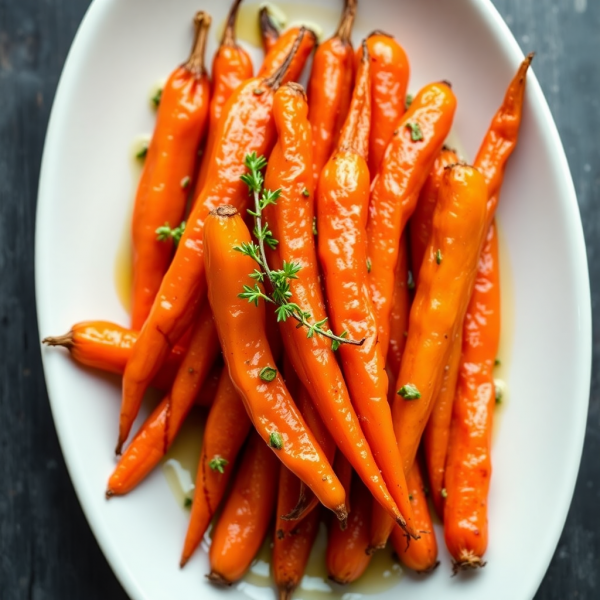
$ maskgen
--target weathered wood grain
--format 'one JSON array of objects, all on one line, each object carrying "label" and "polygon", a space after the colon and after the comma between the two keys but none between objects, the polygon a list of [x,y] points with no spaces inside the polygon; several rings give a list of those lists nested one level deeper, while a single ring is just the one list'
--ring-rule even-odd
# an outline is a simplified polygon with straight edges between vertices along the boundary
[{"label": "weathered wood grain", "polygon": [[[126,600],[126,596],[111,572],[86,523],[67,474],[50,415],[39,355],[33,284],[33,239],[38,174],[49,110],[66,54],[89,0],[0,0],[0,465],[0,600]],[[595,260],[600,249],[600,0],[493,0],[525,51],[537,50],[534,68],[549,102],[565,146],[577,190],[587,241],[594,312],[597,316],[600,297],[600,263]],[[597,370],[600,353],[600,316],[594,322],[594,370],[588,426],[583,462],[571,511],[554,559],[537,595],[537,600],[600,599],[600,381]]]}]

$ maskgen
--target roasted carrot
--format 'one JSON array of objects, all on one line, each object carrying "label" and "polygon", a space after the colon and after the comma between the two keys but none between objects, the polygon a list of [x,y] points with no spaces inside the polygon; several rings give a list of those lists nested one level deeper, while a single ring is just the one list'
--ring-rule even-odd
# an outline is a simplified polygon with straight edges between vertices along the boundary
[{"label": "roasted carrot", "polygon": [[158,108],[156,126],[145,158],[143,170],[136,194],[132,223],[133,261],[132,329],[140,330],[149,314],[173,253],[173,241],[169,239],[161,241],[157,240],[157,229],[166,224],[177,227],[183,218],[190,185],[194,172],[197,149],[206,129],[210,95],[210,82],[204,66],[204,52],[211,17],[201,10],[194,18],[196,32],[191,54],[188,60],[171,74],[162,91]]},{"label": "roasted carrot", "polygon": [[253,76],[253,67],[251,59],[247,52],[237,44],[235,36],[235,27],[238,10],[242,0],[234,0],[227,19],[220,45],[213,59],[212,70],[212,97],[210,103],[208,135],[195,187],[194,198],[199,198],[207,178],[213,150],[218,129],[218,124],[226,104],[233,93],[242,83]]},{"label": "roasted carrot", "polygon": [[393,404],[393,420],[399,447],[406,471],[412,467],[418,446],[440,385],[454,339],[458,335],[475,281],[478,259],[485,238],[486,222],[487,187],[484,178],[475,168],[458,164],[445,170],[434,215],[431,235],[419,276],[419,282],[410,314],[407,341],[396,386],[397,394]]},{"label": "roasted carrot", "polygon": [[259,11],[259,25],[261,33],[261,40],[263,45],[263,49],[266,55],[272,50],[280,36],[280,32],[273,21],[268,6],[263,6]]},{"label": "roasted carrot", "polygon": [[319,46],[315,53],[308,87],[309,107],[309,119],[312,131],[313,157],[313,174],[316,186],[322,169],[329,159],[336,146],[338,136],[347,114],[350,103],[354,78],[354,57],[352,45],[350,40],[357,7],[357,0],[346,0],[345,7],[338,29],[334,36]]},{"label": "roasted carrot", "polygon": [[227,369],[222,369],[215,399],[209,412],[203,435],[201,454],[196,477],[194,498],[191,509],[190,519],[181,558],[180,565],[184,566],[200,543],[221,502],[231,476],[237,456],[249,432],[251,425],[242,401],[229,376]]},{"label": "roasted carrot", "polygon": [[410,236],[411,264],[411,270],[414,282],[418,280],[419,271],[424,257],[431,233],[433,216],[445,167],[459,162],[459,157],[453,149],[444,146],[436,158],[418,197],[417,203],[409,224]]},{"label": "roasted carrot", "polygon": [[277,483],[279,464],[274,455],[256,432],[252,430],[243,454],[243,458],[233,483],[232,488],[215,527],[209,552],[210,572],[207,576],[210,581],[214,583],[229,585],[241,578],[250,565],[262,543],[272,518],[277,496]]},{"label": "roasted carrot", "polygon": [[[274,104],[274,117],[278,135],[278,140],[271,155],[265,177],[265,189],[282,191],[275,205],[267,206],[264,211],[265,219],[279,243],[276,250],[269,255],[274,268],[281,269],[284,261],[302,267],[290,283],[292,299],[304,311],[310,313],[312,322],[321,322],[327,318],[320,281],[313,230],[314,208],[314,188],[312,175],[311,144],[306,102],[300,86],[289,84],[277,91]],[[280,324],[287,355],[311,397],[316,408],[338,447],[351,463],[377,500],[397,519],[400,515],[383,479],[364,435],[330,342],[318,334],[308,338],[305,329],[297,329],[295,322],[289,320]]]},{"label": "roasted carrot", "polygon": [[294,403],[278,371],[265,334],[265,304],[259,301],[256,307],[240,296],[244,289],[261,285],[251,278],[255,268],[253,259],[239,251],[242,246],[251,242],[250,233],[236,209],[231,206],[222,206],[212,211],[206,220],[204,235],[206,269],[210,301],[225,361],[234,384],[242,396],[247,411],[257,431],[281,461],[296,475],[309,486],[322,503],[341,519],[346,517],[344,490],[315,438]]},{"label": "roasted carrot", "polygon": [[401,562],[407,567],[419,573],[427,573],[439,566],[437,541],[428,505],[427,496],[419,464],[417,460],[409,473],[408,482],[416,525],[421,533],[421,538],[408,544],[405,533],[398,527],[394,527],[391,537],[394,548]]},{"label": "roasted carrot", "polygon": [[357,580],[364,572],[372,557],[365,551],[369,542],[370,515],[372,510],[372,497],[362,482],[358,477],[354,477],[352,482],[351,501],[352,509],[345,528],[332,519],[329,526],[329,532],[326,556],[326,564],[329,577],[339,584],[347,584]]},{"label": "roasted carrot", "polygon": [[412,536],[418,536],[411,524],[411,509],[404,474],[392,423],[390,407],[387,400],[388,382],[381,346],[377,341],[377,326],[368,287],[368,280],[366,227],[370,180],[366,159],[368,150],[370,118],[370,92],[368,52],[365,44],[363,59],[360,66],[349,114],[341,134],[337,149],[323,170],[319,182],[317,197],[319,231],[318,236],[318,253],[323,271],[331,320],[335,331],[346,331],[351,339],[365,341],[361,346],[342,344],[339,350],[343,369],[354,407],[359,415],[366,438],[373,452],[383,478],[403,517],[398,521]]},{"label": "roasted carrot", "polygon": [[[276,533],[274,537],[273,554],[272,558],[274,579],[279,591],[279,600],[289,600],[293,591],[301,582],[319,527],[321,510],[318,508],[307,515],[296,527],[291,535],[282,535],[282,529],[278,526],[284,523],[280,520],[276,526]],[[289,490],[281,484],[285,467],[281,465],[282,470],[280,474],[277,516],[285,509],[285,499],[289,496],[293,497],[297,490],[293,489]]]},{"label": "roasted carrot", "polygon": [[146,389],[160,368],[171,348],[191,324],[206,293],[206,282],[203,255],[203,234],[204,222],[210,210],[219,205],[231,204],[244,209],[248,201],[248,192],[240,177],[245,171],[244,161],[247,153],[268,154],[275,140],[272,110],[273,97],[302,39],[299,35],[286,61],[275,75],[267,79],[254,78],[239,86],[225,106],[219,124],[207,182],[195,204],[172,262],[164,277],[151,313],[135,345],[124,372],[122,402],[117,451],[121,447],[128,435]]},{"label": "roasted carrot", "polygon": [[304,27],[292,27],[284,32],[275,42],[269,52],[268,52],[258,73],[258,77],[270,77],[275,73],[279,71],[300,36],[300,43],[291,61],[282,76],[282,83],[297,81],[300,77],[305,65],[316,44],[316,36],[313,31]]},{"label": "roasted carrot", "polygon": [[[371,84],[372,104],[371,127],[368,162],[371,178],[374,178],[398,123],[405,111],[405,100],[410,70],[408,58],[404,50],[392,36],[381,31],[373,31],[366,40],[371,62]],[[362,52],[359,48],[356,53],[357,65],[361,58]]]},{"label": "roasted carrot", "polygon": [[372,187],[367,228],[368,244],[368,258],[370,267],[369,282],[378,328],[381,351],[386,357],[389,343],[389,328],[391,305],[394,287],[394,278],[400,239],[406,225],[415,208],[420,190],[450,130],[456,106],[456,99],[447,83],[435,83],[424,87],[415,97],[410,107],[398,123],[392,139],[387,149]]},{"label": "roasted carrot", "polygon": [[499,257],[496,227],[493,220],[507,160],[516,146],[522,114],[527,71],[533,58],[531,53],[525,58],[507,91],[502,105],[496,114],[485,137],[475,162],[487,180],[489,196],[487,210],[487,220],[492,223],[479,262],[475,288],[468,307],[463,330],[462,356],[460,360],[458,385],[453,410],[445,478],[447,498],[445,502],[444,521],[446,543],[454,560],[454,571],[482,566],[488,538],[487,511],[487,498],[491,474],[491,440],[495,397],[493,377],[493,367],[499,343],[500,327]]},{"label": "roasted carrot", "polygon": [[341,452],[337,452],[335,456],[334,465],[334,470],[336,473],[346,492],[347,502],[347,509],[350,514],[351,511],[350,499],[351,491],[351,483],[353,472],[352,466],[346,458]]},{"label": "roasted carrot", "polygon": [[195,400],[216,358],[219,348],[215,327],[208,303],[205,301],[192,333],[189,347],[178,370],[172,387],[169,393],[159,404],[144,423],[132,442],[120,459],[108,483],[106,497],[125,494],[135,487],[158,463],[165,454],[177,435]]}]

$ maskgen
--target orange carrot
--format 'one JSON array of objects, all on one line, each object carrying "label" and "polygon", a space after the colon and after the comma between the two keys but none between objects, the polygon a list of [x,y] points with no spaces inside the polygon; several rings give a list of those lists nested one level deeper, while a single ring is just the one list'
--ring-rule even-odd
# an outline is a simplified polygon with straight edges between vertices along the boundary
[{"label": "orange carrot", "polygon": [[304,27],[292,27],[286,31],[276,40],[271,49],[267,54],[261,67],[258,73],[258,77],[268,78],[278,71],[284,63],[300,37],[300,43],[291,61],[282,76],[282,83],[294,82],[299,79],[306,63],[316,44],[316,37],[313,31]]}]

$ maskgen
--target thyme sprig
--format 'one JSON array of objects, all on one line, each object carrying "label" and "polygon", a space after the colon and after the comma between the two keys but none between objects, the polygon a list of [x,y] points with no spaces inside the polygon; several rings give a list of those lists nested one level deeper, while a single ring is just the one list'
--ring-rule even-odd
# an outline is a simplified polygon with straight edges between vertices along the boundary
[{"label": "thyme sprig", "polygon": [[[324,329],[327,318],[311,323],[312,316],[309,312],[303,311],[299,305],[291,301],[292,295],[290,284],[291,280],[295,279],[302,266],[284,261],[280,270],[270,269],[267,259],[265,247],[275,249],[278,243],[263,216],[263,210],[270,205],[275,205],[281,194],[281,190],[270,191],[263,188],[264,180],[262,171],[268,163],[264,157],[257,157],[255,152],[245,156],[245,162],[248,172],[240,177],[247,186],[254,199],[254,208],[247,211],[255,220],[254,235],[258,243],[245,242],[233,249],[252,258],[259,267],[249,276],[258,282],[252,286],[244,285],[239,297],[258,306],[260,300],[276,305],[275,311],[278,323],[293,317],[298,323],[298,327],[307,327],[307,337],[311,338],[316,334],[332,339],[332,350],[337,350],[342,343],[361,345],[365,340],[356,341],[348,338],[348,332],[344,331],[340,335],[336,335],[329,329]],[[258,283],[270,283],[271,294],[264,293]]]}]

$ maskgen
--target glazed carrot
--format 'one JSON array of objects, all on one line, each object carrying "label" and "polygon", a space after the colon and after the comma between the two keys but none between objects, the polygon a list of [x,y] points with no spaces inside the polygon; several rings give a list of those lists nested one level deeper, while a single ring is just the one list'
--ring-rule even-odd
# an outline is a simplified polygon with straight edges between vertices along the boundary
[{"label": "glazed carrot", "polygon": [[188,328],[197,313],[197,309],[206,294],[206,282],[203,255],[203,228],[206,217],[214,207],[228,203],[244,209],[248,201],[247,186],[239,179],[246,169],[244,162],[247,153],[268,154],[274,142],[275,134],[272,115],[273,96],[302,39],[298,37],[286,62],[274,76],[268,79],[254,78],[241,85],[227,102],[220,120],[206,185],[197,199],[170,267],[164,277],[151,313],[135,345],[124,372],[122,402],[117,451],[126,440],[141,403],[144,392],[164,361],[170,349]]},{"label": "glazed carrot", "polygon": [[435,83],[424,87],[415,97],[409,109],[398,123],[392,139],[387,149],[372,187],[367,228],[368,244],[368,256],[370,267],[369,282],[378,328],[381,351],[386,356],[389,343],[389,327],[391,304],[394,286],[394,274],[396,266],[400,239],[406,225],[415,208],[420,190],[450,130],[456,106],[456,99],[447,83]]},{"label": "glazed carrot", "polygon": [[241,578],[249,567],[261,545],[271,521],[276,501],[279,463],[271,451],[256,432],[252,430],[230,493],[215,527],[209,552],[210,572],[207,576],[211,582],[228,585]]},{"label": "glazed carrot", "polygon": [[244,405],[228,374],[227,369],[222,368],[215,400],[209,412],[203,435],[202,446],[195,484],[195,490],[187,532],[179,566],[184,566],[200,543],[221,502],[231,476],[237,456],[251,428],[251,424],[245,410]]},{"label": "glazed carrot", "polygon": [[269,53],[275,45],[280,36],[279,31],[272,19],[271,15],[267,6],[263,6],[259,11],[259,25],[261,33],[261,39],[265,55]]},{"label": "glazed carrot", "polygon": [[[381,31],[374,31],[367,37],[366,41],[371,61],[371,84],[372,104],[371,127],[368,162],[371,178],[374,178],[398,123],[405,111],[405,100],[410,70],[409,62],[406,53],[397,41],[392,36]],[[358,49],[356,53],[357,66],[361,58],[362,51]]]},{"label": "glazed carrot", "polygon": [[[483,556],[487,546],[488,533],[487,516],[487,501],[491,472],[491,441],[495,395],[493,377],[493,367],[499,343],[500,319],[499,262],[497,232],[493,220],[507,160],[516,146],[522,113],[527,71],[533,58],[531,53],[524,60],[508,89],[501,107],[494,117],[480,149],[475,163],[487,179],[489,196],[487,210],[487,220],[492,223],[479,262],[475,288],[467,310],[463,332],[462,354],[459,369],[459,377],[452,419],[446,471],[446,491],[448,496],[444,512],[444,519],[446,543],[455,562],[455,571],[484,565]],[[472,460],[477,463],[478,468],[474,470]]]},{"label": "glazed carrot", "polygon": [[459,332],[474,284],[479,255],[485,238],[486,222],[487,187],[484,178],[475,168],[458,164],[445,170],[433,219],[432,233],[419,276],[419,282],[410,314],[407,341],[396,386],[398,393],[393,404],[393,420],[399,447],[406,471],[412,467],[420,440],[442,380],[443,372],[454,340]]},{"label": "glazed carrot", "polygon": [[177,435],[195,400],[217,356],[219,348],[215,327],[208,303],[205,302],[193,330],[189,347],[182,361],[169,394],[158,405],[144,423],[132,442],[121,457],[108,483],[106,496],[122,495],[128,492],[147,476],[165,454]]},{"label": "glazed carrot", "polygon": [[[284,358],[284,367],[285,383],[308,427],[315,437],[329,462],[333,464],[336,448],[335,443],[314,406],[306,389],[300,381],[292,366],[287,354]],[[318,500],[312,492],[303,482],[299,482],[298,494],[296,495],[295,502],[290,498],[288,510],[277,514],[281,521],[281,529],[284,535],[295,529],[299,523],[303,519],[318,506]]]},{"label": "glazed carrot", "polygon": [[264,302],[255,306],[239,296],[246,286],[260,285],[250,277],[256,267],[253,259],[235,249],[251,242],[250,233],[236,209],[231,206],[222,206],[212,211],[206,220],[204,235],[206,271],[209,283],[208,294],[224,356],[232,380],[241,395],[250,418],[260,435],[282,462],[296,475],[307,484],[324,505],[335,512],[339,519],[344,519],[346,515],[344,491],[324,453],[294,403],[278,371],[266,338]]},{"label": "glazed carrot", "polygon": [[[394,278],[394,287],[390,317],[390,337],[387,356],[387,364],[391,374],[391,380],[394,381],[400,369],[401,360],[405,347],[408,328],[408,322],[411,300],[411,293],[408,287],[408,250],[406,236],[404,234],[400,241],[399,251]],[[390,385],[388,397],[393,390]]]},{"label": "glazed carrot", "polygon": [[253,67],[251,59],[247,52],[237,44],[235,36],[235,26],[238,10],[242,0],[234,0],[228,16],[219,48],[215,54],[212,65],[212,97],[210,102],[208,134],[194,193],[194,198],[198,198],[206,181],[211,160],[212,151],[214,147],[218,128],[218,124],[226,104],[233,93],[242,83],[253,76]]},{"label": "glazed carrot", "polygon": [[275,42],[269,52],[268,52],[258,73],[258,77],[270,77],[279,70],[290,54],[291,50],[295,45],[299,37],[302,36],[297,50],[291,62],[282,76],[282,82],[285,83],[299,80],[306,63],[316,44],[316,36],[313,31],[304,27],[292,27],[284,32]]},{"label": "glazed carrot", "polygon": [[349,108],[354,78],[354,55],[350,38],[357,7],[357,0],[346,0],[345,7],[338,29],[334,36],[319,46],[315,53],[308,87],[309,107],[309,119],[312,130],[313,158],[313,174],[316,186],[322,169],[329,159],[336,146],[338,136],[346,117]]},{"label": "glazed carrot", "polygon": [[409,223],[411,258],[411,270],[415,283],[418,279],[419,271],[424,257],[431,233],[433,216],[445,167],[459,162],[459,158],[454,150],[444,146],[436,158],[418,197],[416,207]]},{"label": "glazed carrot", "polygon": [[345,530],[334,520],[330,521],[326,560],[327,570],[330,578],[339,584],[347,584],[357,580],[364,572],[370,561],[371,556],[365,552],[369,539],[370,516],[372,509],[372,497],[360,479],[356,476],[352,482],[351,502],[352,508]]},{"label": "glazed carrot", "polygon": [[422,534],[420,539],[407,544],[406,536],[399,527],[394,527],[391,537],[394,548],[403,565],[419,573],[427,573],[433,570],[439,565],[437,541],[430,514],[423,480],[419,464],[417,460],[409,473],[408,482],[416,525]]},{"label": "glazed carrot", "polygon": [[[305,99],[299,86],[288,84],[277,91],[274,104],[274,118],[279,138],[271,155],[265,177],[265,188],[272,190],[280,189],[281,193],[276,205],[267,206],[264,211],[265,219],[279,243],[275,252],[270,253],[269,258],[274,268],[280,269],[284,262],[297,264],[302,267],[290,284],[292,299],[306,312],[310,313],[312,321],[319,322],[327,317],[321,288],[313,229],[314,209],[313,205],[314,191],[312,172],[310,133]],[[289,320],[280,324],[287,355],[311,397],[314,405],[338,447],[347,458],[378,501],[397,519],[400,515],[383,479],[364,435],[330,342],[317,334],[308,339],[306,329],[297,329],[295,321]]]},{"label": "glazed carrot", "polygon": [[210,82],[204,66],[204,51],[211,18],[207,13],[199,11],[194,18],[196,32],[191,54],[188,60],[171,74],[162,91],[158,108],[156,126],[145,158],[143,170],[136,194],[132,223],[133,261],[132,328],[138,331],[142,327],[151,309],[163,276],[167,269],[173,253],[173,242],[169,240],[159,241],[157,237],[157,229],[166,224],[176,227],[183,218],[190,185],[194,172],[197,149],[206,128],[210,94]]},{"label": "glazed carrot", "polygon": [[458,382],[454,404],[445,475],[444,529],[446,544],[454,560],[454,571],[485,566],[483,556],[488,544],[487,501],[491,471],[491,441],[495,400],[493,371],[500,335],[500,298],[497,237],[495,224],[492,224],[480,260],[476,283],[466,316]]},{"label": "glazed carrot", "polygon": [[343,370],[353,403],[384,480],[403,517],[399,522],[412,535],[417,535],[411,524],[411,509],[404,474],[392,423],[391,412],[387,399],[388,380],[380,345],[377,341],[377,327],[368,287],[368,279],[366,226],[370,179],[365,157],[368,151],[370,116],[370,93],[368,53],[364,45],[365,53],[358,74],[348,118],[344,125],[336,151],[321,173],[317,195],[318,219],[318,253],[323,271],[333,331],[347,331],[350,339],[365,341],[361,346],[342,344],[339,349]]},{"label": "glazed carrot", "polygon": [[336,473],[346,492],[347,502],[347,509],[350,514],[351,511],[350,499],[351,493],[351,483],[353,472],[352,466],[346,458],[341,452],[337,452],[335,456],[334,466],[334,470]]},{"label": "glazed carrot", "polygon": [[[307,515],[295,528],[292,535],[281,535],[279,525],[284,522],[279,520],[274,538],[272,563],[274,579],[279,591],[279,600],[289,600],[293,591],[300,583],[306,567],[311,550],[318,532],[321,512],[318,508]],[[293,497],[296,489],[289,490],[282,484],[283,472],[286,468],[282,466],[282,470],[280,474],[277,512],[278,516],[286,507],[280,503],[289,496]]]}]

